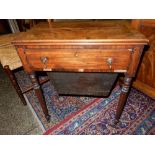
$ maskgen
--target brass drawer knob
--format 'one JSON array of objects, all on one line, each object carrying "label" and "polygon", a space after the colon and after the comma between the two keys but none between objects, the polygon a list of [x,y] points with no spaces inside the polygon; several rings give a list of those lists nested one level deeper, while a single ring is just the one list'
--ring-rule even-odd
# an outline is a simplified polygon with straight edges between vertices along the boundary
[{"label": "brass drawer knob", "polygon": [[41,57],[40,58],[41,62],[44,64],[44,68],[47,68],[48,58],[49,57],[43,57],[45,56]]},{"label": "brass drawer knob", "polygon": [[113,59],[112,58],[108,58],[107,61],[107,65],[108,63],[110,70],[112,67]]},{"label": "brass drawer knob", "polygon": [[74,55],[76,56],[74,57],[78,57],[78,52],[76,51]]}]

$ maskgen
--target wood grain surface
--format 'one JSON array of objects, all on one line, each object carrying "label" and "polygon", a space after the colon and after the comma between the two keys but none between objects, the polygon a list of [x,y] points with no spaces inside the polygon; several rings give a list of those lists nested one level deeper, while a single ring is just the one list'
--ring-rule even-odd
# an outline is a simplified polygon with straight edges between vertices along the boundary
[{"label": "wood grain surface", "polygon": [[[134,86],[151,97],[154,98],[155,98],[155,20],[138,20],[136,21],[137,22],[133,21],[133,27],[134,27],[144,34],[149,40],[149,48],[145,50],[142,61],[141,60],[141,64],[139,67],[138,72],[136,77],[136,81],[133,83],[133,87]],[[135,24],[136,23],[138,24]]]}]

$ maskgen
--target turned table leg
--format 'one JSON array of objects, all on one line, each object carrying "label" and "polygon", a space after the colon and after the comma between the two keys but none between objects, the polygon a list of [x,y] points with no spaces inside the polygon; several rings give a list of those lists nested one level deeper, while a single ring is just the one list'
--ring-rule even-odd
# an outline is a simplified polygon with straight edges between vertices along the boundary
[{"label": "turned table leg", "polygon": [[10,69],[8,65],[5,65],[7,66],[3,66],[5,67],[3,68],[5,72],[9,78],[17,93],[21,100],[24,105],[28,105],[27,104],[21,90],[18,84],[14,74],[13,73]]},{"label": "turned table leg", "polygon": [[124,108],[128,95],[129,90],[131,83],[132,78],[126,77],[124,78],[124,82],[123,82],[120,96],[116,112],[115,120],[115,124],[118,123]]},{"label": "turned table leg", "polygon": [[46,118],[49,123],[50,120],[50,115],[48,114],[48,110],[43,96],[42,92],[40,88],[40,86],[37,79],[35,75],[35,73],[31,73],[30,76],[31,81],[33,85],[33,89],[35,90],[35,93],[38,99],[43,111]]}]

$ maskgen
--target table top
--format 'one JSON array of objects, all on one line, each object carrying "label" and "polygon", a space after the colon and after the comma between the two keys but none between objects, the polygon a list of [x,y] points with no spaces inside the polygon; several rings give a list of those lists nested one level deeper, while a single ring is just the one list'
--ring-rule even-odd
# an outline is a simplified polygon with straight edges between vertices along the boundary
[{"label": "table top", "polygon": [[48,23],[46,22],[40,23],[38,24],[28,31],[19,35],[14,39],[13,44],[15,45],[34,44],[38,43],[57,44],[77,44],[102,43],[102,44],[106,43],[115,43],[142,44],[146,44],[148,43],[148,39],[146,39],[144,35],[137,31],[137,30],[132,29],[129,22],[122,20],[106,20],[102,21],[70,21],[56,22],[52,22],[52,26],[50,28]]}]

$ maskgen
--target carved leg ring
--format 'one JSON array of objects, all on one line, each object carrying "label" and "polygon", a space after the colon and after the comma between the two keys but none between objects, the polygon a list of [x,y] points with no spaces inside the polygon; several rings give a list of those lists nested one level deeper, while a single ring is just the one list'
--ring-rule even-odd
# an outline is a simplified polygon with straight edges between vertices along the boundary
[{"label": "carved leg ring", "polygon": [[41,88],[40,90],[40,86],[38,82],[34,73],[33,73],[29,75],[31,76],[30,77],[33,85],[33,89],[35,90],[35,93],[38,99],[43,111],[47,121],[50,122],[50,115],[48,114],[48,110],[43,96],[42,93]]},{"label": "carved leg ring", "polygon": [[124,81],[122,87],[122,88],[118,104],[116,112],[115,120],[115,124],[117,124],[118,123],[123,111],[127,98],[129,90],[131,83],[132,78],[126,77],[125,76]]}]

